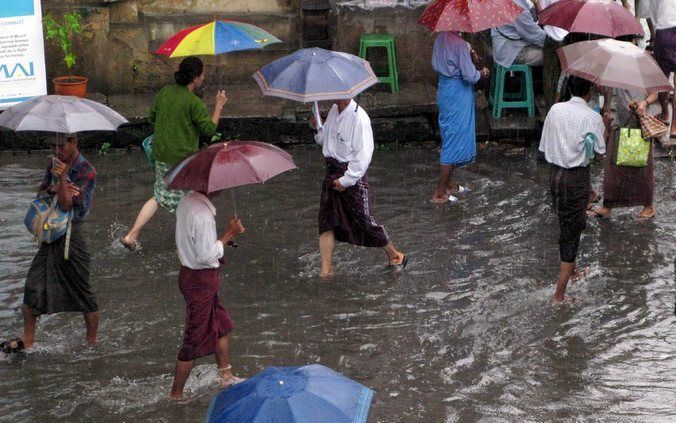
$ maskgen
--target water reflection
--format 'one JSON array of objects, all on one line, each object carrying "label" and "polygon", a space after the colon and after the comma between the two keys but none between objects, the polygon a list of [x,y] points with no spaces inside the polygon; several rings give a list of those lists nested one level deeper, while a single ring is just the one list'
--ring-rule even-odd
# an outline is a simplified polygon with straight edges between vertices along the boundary
[{"label": "water reflection", "polygon": [[[386,273],[381,251],[337,245],[335,276],[330,282],[318,281],[316,216],[324,163],[317,148],[296,148],[291,151],[300,169],[280,176],[263,185],[236,189],[237,213],[248,229],[237,250],[229,250],[221,297],[236,321],[232,359],[238,373],[250,375],[266,366],[322,362],[376,390],[370,422],[422,422],[600,420],[667,421],[676,417],[676,329],[673,308],[674,213],[672,164],[662,160],[656,163],[658,217],[652,222],[637,221],[635,209],[617,209],[611,221],[590,220],[582,239],[581,262],[593,268],[590,277],[568,289],[578,298],[573,308],[552,308],[549,303],[558,269],[557,223],[547,195],[547,169],[532,151],[505,152],[500,148],[488,148],[476,163],[459,174],[475,190],[456,206],[429,204],[437,172],[437,154],[431,150],[409,147],[391,151],[376,151],[369,174],[374,188],[376,214],[411,260],[406,274]],[[111,233],[131,224],[138,209],[150,192],[153,175],[141,154],[116,153],[101,158],[89,153],[99,175],[94,207],[88,221],[93,253],[93,279],[102,312],[99,346],[83,350],[81,316],[74,314],[47,316],[38,324],[38,349],[27,356],[0,360],[0,421],[201,421],[216,387],[215,366],[207,359],[200,361],[187,385],[187,399],[177,405],[166,400],[183,328],[183,300],[176,286],[178,266],[173,237],[174,216],[161,210],[142,233],[143,254],[130,254],[111,239]],[[4,154],[0,156],[0,333],[6,337],[19,333],[23,280],[36,249],[21,221],[43,171],[46,156]],[[216,199],[221,230],[234,210],[229,194]],[[596,170],[595,187],[603,180]]]}]

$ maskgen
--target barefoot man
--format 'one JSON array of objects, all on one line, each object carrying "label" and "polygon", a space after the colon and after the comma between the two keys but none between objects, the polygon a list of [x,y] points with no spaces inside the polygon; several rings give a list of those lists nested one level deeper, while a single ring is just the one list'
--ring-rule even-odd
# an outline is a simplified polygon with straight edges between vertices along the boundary
[{"label": "barefoot man", "polygon": [[225,246],[236,236],[244,233],[245,229],[239,219],[235,218],[230,220],[227,231],[218,239],[215,220],[216,210],[210,199],[214,194],[192,192],[182,198],[176,211],[176,242],[180,261],[182,265],[179,275],[179,288],[186,301],[186,320],[184,337],[176,365],[175,376],[170,394],[172,398],[180,398],[183,394],[184,387],[192,369],[194,360],[213,353],[225,387],[243,380],[233,375],[229,359],[230,341],[230,333],[233,327],[229,313],[219,302],[218,291],[220,284],[220,268]]},{"label": "barefoot man", "polygon": [[592,82],[571,75],[568,82],[572,98],[568,101],[554,104],[546,117],[538,150],[545,153],[545,158],[551,165],[550,177],[553,206],[558,216],[560,229],[559,245],[561,264],[556,291],[553,298],[553,302],[572,302],[571,298],[564,294],[570,278],[579,276],[576,261],[581,235],[586,223],[586,211],[591,187],[589,161],[585,152],[585,139],[588,133],[595,134],[597,141],[594,149],[597,154],[605,154],[605,140],[612,120],[608,114],[603,117],[593,110],[587,104],[592,95]]},{"label": "barefoot man", "polygon": [[318,129],[315,118],[311,118],[311,125],[316,132],[315,139],[322,147],[326,162],[327,173],[322,186],[322,190],[319,215],[319,245],[322,264],[320,277],[328,277],[332,275],[332,259],[335,240],[361,246],[383,248],[388,258],[388,267],[398,271],[403,270],[408,262],[406,256],[395,248],[383,226],[378,224],[373,216],[368,181],[366,174],[374,148],[373,136],[370,120],[366,112],[351,99],[337,100],[329,112],[323,127]]},{"label": "barefoot man", "polygon": [[25,284],[22,311],[24,322],[23,336],[2,343],[2,351],[8,353],[20,351],[34,346],[37,320],[39,315],[63,312],[83,312],[86,331],[86,342],[91,345],[96,343],[99,318],[98,305],[90,284],[90,256],[88,239],[84,221],[90,210],[95,186],[96,171],[79,151],[77,136],[70,135],[64,138],[60,136],[51,147],[55,150],[55,155],[49,165],[39,188],[38,195],[47,194],[58,197],[58,207],[65,211],[73,210],[70,236],[66,235],[51,243],[42,242],[28,272]]}]

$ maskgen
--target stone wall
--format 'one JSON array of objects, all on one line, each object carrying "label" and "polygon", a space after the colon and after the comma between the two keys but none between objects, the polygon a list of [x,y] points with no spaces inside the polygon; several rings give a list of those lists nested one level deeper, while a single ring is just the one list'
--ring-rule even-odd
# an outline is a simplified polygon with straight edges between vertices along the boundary
[{"label": "stone wall", "polygon": [[[296,50],[300,45],[300,0],[111,0],[42,0],[43,14],[50,13],[59,16],[65,12],[78,11],[85,17],[85,29],[73,45],[80,60],[73,72],[90,78],[89,90],[107,94],[125,94],[154,92],[160,87],[173,81],[172,75],[180,59],[172,59],[152,53],[161,44],[181,29],[210,21],[214,18],[239,20],[259,26],[286,42],[269,46],[262,51],[237,52],[217,57],[203,57],[207,67],[209,84],[252,83],[251,75],[258,69],[273,60]],[[370,0],[364,3],[344,0],[332,0],[331,30],[334,50],[357,53],[361,33],[389,33],[395,35],[400,82],[434,81],[436,77],[430,65],[434,34],[416,23],[425,6],[425,0]],[[57,43],[47,41],[46,46],[47,72],[50,78],[66,73]],[[369,57],[375,66],[384,61],[384,57],[377,52]],[[385,4],[390,7],[372,7]]]},{"label": "stone wall", "polygon": [[[218,18],[239,20],[257,25],[282,39],[286,43],[269,46],[264,51],[240,52],[215,57],[203,57],[211,83],[227,84],[249,80],[255,71],[269,62],[298,48],[297,14],[299,0],[121,0],[109,3],[91,0],[42,0],[43,14],[52,13],[55,17],[75,10],[84,16],[84,30],[74,43],[74,49],[80,60],[73,68],[74,73],[90,78],[89,90],[110,94],[148,92],[171,82],[173,73],[180,59],[172,59],[157,55],[152,52],[179,30]],[[49,79],[66,73],[59,47],[55,42],[46,41],[47,74]]]}]

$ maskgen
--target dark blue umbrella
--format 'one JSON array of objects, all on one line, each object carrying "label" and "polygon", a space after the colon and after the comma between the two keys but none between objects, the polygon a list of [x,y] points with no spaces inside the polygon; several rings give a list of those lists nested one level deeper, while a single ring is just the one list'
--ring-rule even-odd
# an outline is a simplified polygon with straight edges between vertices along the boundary
[{"label": "dark blue umbrella", "polygon": [[274,96],[301,102],[307,102],[328,100],[351,99],[367,88],[379,82],[367,61],[351,54],[331,51],[319,48],[308,48],[299,50],[289,55],[276,60],[262,68],[253,75],[264,95]]},{"label": "dark blue umbrella", "polygon": [[213,400],[205,421],[209,423],[335,423],[365,423],[373,394],[372,390],[322,365],[315,364],[298,367],[269,367],[248,380],[230,387],[217,395]]}]

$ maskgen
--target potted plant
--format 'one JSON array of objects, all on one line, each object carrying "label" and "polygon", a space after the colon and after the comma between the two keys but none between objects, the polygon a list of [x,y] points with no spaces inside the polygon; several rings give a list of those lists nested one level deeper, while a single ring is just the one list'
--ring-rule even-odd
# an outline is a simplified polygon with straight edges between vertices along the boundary
[{"label": "potted plant", "polygon": [[52,80],[56,94],[82,97],[86,97],[88,78],[85,77],[72,75],[71,70],[72,66],[76,64],[78,59],[72,50],[72,40],[75,35],[80,33],[82,28],[80,24],[82,17],[79,13],[75,12],[64,14],[62,22],[57,21],[48,13],[43,19],[46,30],[46,39],[50,40],[54,39],[58,41],[64,56],[63,60],[68,70],[68,76],[61,76],[57,77]]}]

